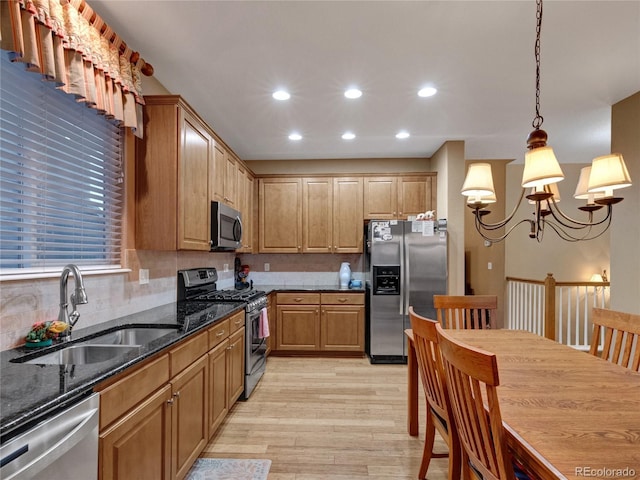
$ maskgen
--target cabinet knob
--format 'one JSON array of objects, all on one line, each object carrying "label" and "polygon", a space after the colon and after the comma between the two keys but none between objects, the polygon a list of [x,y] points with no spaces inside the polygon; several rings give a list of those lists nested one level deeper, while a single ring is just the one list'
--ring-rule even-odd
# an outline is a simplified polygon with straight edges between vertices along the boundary
[{"label": "cabinet knob", "polygon": [[347,300],[347,298],[339,298],[338,301],[342,303],[346,302]]},{"label": "cabinet knob", "polygon": [[302,298],[298,297],[294,299],[294,301],[299,303],[300,302],[303,300]]},{"label": "cabinet knob", "polygon": [[174,401],[174,399],[172,398],[168,400],[167,399],[167,403],[169,406],[173,405]]},{"label": "cabinet knob", "polygon": [[173,393],[173,397],[175,398],[179,398],[180,397],[180,393],[178,390],[177,392]]},{"label": "cabinet knob", "polygon": [[225,331],[223,330],[219,332],[215,335],[218,337],[220,337],[224,335],[225,333]]}]

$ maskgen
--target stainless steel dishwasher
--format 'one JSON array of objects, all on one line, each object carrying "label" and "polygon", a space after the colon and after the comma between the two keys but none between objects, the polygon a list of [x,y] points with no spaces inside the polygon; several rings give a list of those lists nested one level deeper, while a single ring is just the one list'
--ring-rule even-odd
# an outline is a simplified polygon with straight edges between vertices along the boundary
[{"label": "stainless steel dishwasher", "polygon": [[87,398],[43,421],[0,446],[0,477],[4,480],[64,480],[87,480],[96,479],[98,475],[98,444],[99,394],[93,394]]}]

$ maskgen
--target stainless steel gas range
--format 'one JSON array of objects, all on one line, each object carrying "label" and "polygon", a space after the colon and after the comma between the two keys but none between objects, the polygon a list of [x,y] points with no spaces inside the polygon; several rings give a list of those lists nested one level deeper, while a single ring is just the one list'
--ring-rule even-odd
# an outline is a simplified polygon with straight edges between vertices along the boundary
[{"label": "stainless steel gas range", "polygon": [[243,304],[245,309],[245,389],[242,399],[247,400],[265,371],[266,365],[266,338],[260,337],[260,321],[262,308],[266,308],[267,302],[266,292],[251,288],[244,290],[217,290],[217,284],[218,276],[215,267],[205,267],[195,269],[179,270],[177,275],[178,279],[177,296],[179,307],[189,312],[188,316],[196,316],[207,313],[212,304],[221,303],[234,303]]}]

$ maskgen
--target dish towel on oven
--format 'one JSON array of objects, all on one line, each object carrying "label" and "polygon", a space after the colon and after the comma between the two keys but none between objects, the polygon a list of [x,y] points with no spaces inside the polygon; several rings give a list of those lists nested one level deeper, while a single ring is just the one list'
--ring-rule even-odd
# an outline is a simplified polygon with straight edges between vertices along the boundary
[{"label": "dish towel on oven", "polygon": [[265,338],[270,336],[269,328],[268,317],[266,306],[260,310],[259,329],[259,338]]}]

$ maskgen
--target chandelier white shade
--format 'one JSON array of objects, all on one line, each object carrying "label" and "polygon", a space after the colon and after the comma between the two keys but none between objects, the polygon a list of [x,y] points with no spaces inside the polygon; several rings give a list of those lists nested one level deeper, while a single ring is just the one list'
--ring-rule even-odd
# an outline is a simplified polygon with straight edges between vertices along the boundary
[{"label": "chandelier white shade", "polygon": [[593,160],[587,189],[589,193],[605,192],[605,196],[612,196],[612,190],[628,187],[632,185],[629,173],[623,159],[622,155],[616,153],[608,155],[600,156]]},{"label": "chandelier white shade", "polygon": [[532,149],[526,152],[525,157],[525,165],[522,180],[522,187],[526,188],[543,186],[547,184],[555,183],[564,179],[564,175],[560,166],[551,147],[545,146]]},{"label": "chandelier white shade", "polygon": [[489,163],[472,163],[469,167],[461,192],[463,195],[477,199],[484,196],[495,195],[495,191],[492,177],[491,166]]}]

